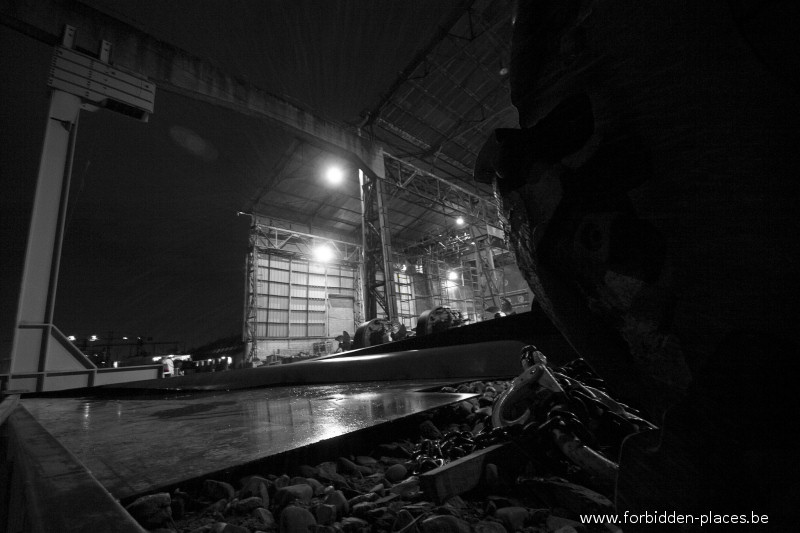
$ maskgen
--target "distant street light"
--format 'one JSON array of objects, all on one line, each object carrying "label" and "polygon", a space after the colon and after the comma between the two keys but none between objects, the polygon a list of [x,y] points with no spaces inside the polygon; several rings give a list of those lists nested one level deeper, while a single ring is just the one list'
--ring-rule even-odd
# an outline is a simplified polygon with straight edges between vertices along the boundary
[{"label": "distant street light", "polygon": [[463,226],[465,222],[464,218],[461,216],[460,216],[456,218],[456,224],[460,226]]}]

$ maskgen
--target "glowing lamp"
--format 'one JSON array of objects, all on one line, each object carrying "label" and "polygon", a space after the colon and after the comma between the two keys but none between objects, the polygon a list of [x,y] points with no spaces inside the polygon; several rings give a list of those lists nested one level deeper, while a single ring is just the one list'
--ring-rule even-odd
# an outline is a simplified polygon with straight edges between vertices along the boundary
[{"label": "glowing lamp", "polygon": [[316,247],[313,251],[314,258],[318,261],[323,262],[328,262],[334,259],[335,255],[333,249],[328,245],[323,244]]},{"label": "glowing lamp", "polygon": [[344,178],[344,171],[340,167],[336,166],[332,166],[327,169],[325,173],[325,177],[330,184],[336,185],[340,184]]}]

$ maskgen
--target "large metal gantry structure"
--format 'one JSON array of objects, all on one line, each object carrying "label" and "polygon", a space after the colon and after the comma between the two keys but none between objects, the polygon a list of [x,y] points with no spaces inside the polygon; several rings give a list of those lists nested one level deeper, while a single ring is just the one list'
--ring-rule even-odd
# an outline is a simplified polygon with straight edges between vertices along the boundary
[{"label": "large metal gantry structure", "polygon": [[[429,205],[438,205],[466,215],[475,225],[475,240],[488,242],[498,231],[497,207],[492,197],[468,189],[385,152],[382,146],[365,136],[318,117],[252,85],[206,61],[90,7],[70,2],[32,0],[3,5],[0,10],[1,23],[40,42],[56,46],[64,42],[64,28],[74,28],[67,43],[78,51],[94,50],[102,43],[97,58],[81,53],[86,62],[107,59],[112,46],[115,67],[155,88],[213,104],[247,115],[278,122],[299,139],[348,160],[358,169],[362,196],[362,233],[364,318],[375,317],[379,305],[390,319],[396,315],[396,301],[390,276],[393,253],[384,195],[405,191]],[[62,227],[57,202],[34,208],[14,343],[7,371],[2,377],[5,387],[42,391],[95,384],[98,369],[88,366],[82,355],[71,349],[52,322]],[[68,197],[69,162],[63,163],[70,141],[68,127],[59,164],[48,151],[46,138],[42,158],[43,164],[55,167],[63,177],[62,198]],[[77,122],[77,110],[93,103],[87,89],[97,80],[77,80],[87,91],[73,93],[75,116],[66,122]],[[104,106],[131,115],[123,100],[107,93],[102,99]],[[428,146],[404,132],[396,131],[417,146]],[[491,269],[491,252],[478,264]],[[378,125],[396,130],[394,126],[377,116]],[[33,289],[43,279],[50,290]],[[41,226],[47,226],[48,238],[41,239]],[[38,188],[48,187],[40,174]],[[37,309],[36,316],[28,316],[31,305]],[[28,274],[29,269],[41,270],[36,277]],[[454,160],[452,164],[459,168],[465,166]]]}]

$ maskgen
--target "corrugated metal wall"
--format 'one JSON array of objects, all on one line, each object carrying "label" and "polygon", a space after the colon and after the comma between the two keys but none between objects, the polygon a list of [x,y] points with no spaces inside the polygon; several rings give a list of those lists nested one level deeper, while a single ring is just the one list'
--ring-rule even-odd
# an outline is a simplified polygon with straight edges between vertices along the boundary
[{"label": "corrugated metal wall", "polygon": [[[311,353],[314,344],[337,335],[342,331],[329,331],[328,298],[332,295],[355,298],[356,270],[351,266],[310,261],[304,258],[259,252],[258,257],[256,319],[255,333],[259,344],[259,352],[268,355],[285,346],[285,350],[294,349]],[[348,331],[354,333],[356,324],[352,322]],[[276,343],[264,342],[278,340],[285,341]],[[343,323],[339,317],[337,328]]]}]

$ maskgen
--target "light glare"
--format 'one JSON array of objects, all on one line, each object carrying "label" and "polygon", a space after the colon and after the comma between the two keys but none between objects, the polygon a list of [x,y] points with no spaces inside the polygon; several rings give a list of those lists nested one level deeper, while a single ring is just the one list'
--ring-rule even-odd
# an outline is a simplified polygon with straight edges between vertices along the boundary
[{"label": "light glare", "polygon": [[336,185],[341,183],[344,178],[344,172],[340,167],[336,166],[331,166],[326,170],[325,176],[329,183]]},{"label": "light glare", "polygon": [[331,261],[334,257],[334,252],[329,245],[324,244],[316,247],[313,252],[315,259],[321,262],[327,262]]}]

